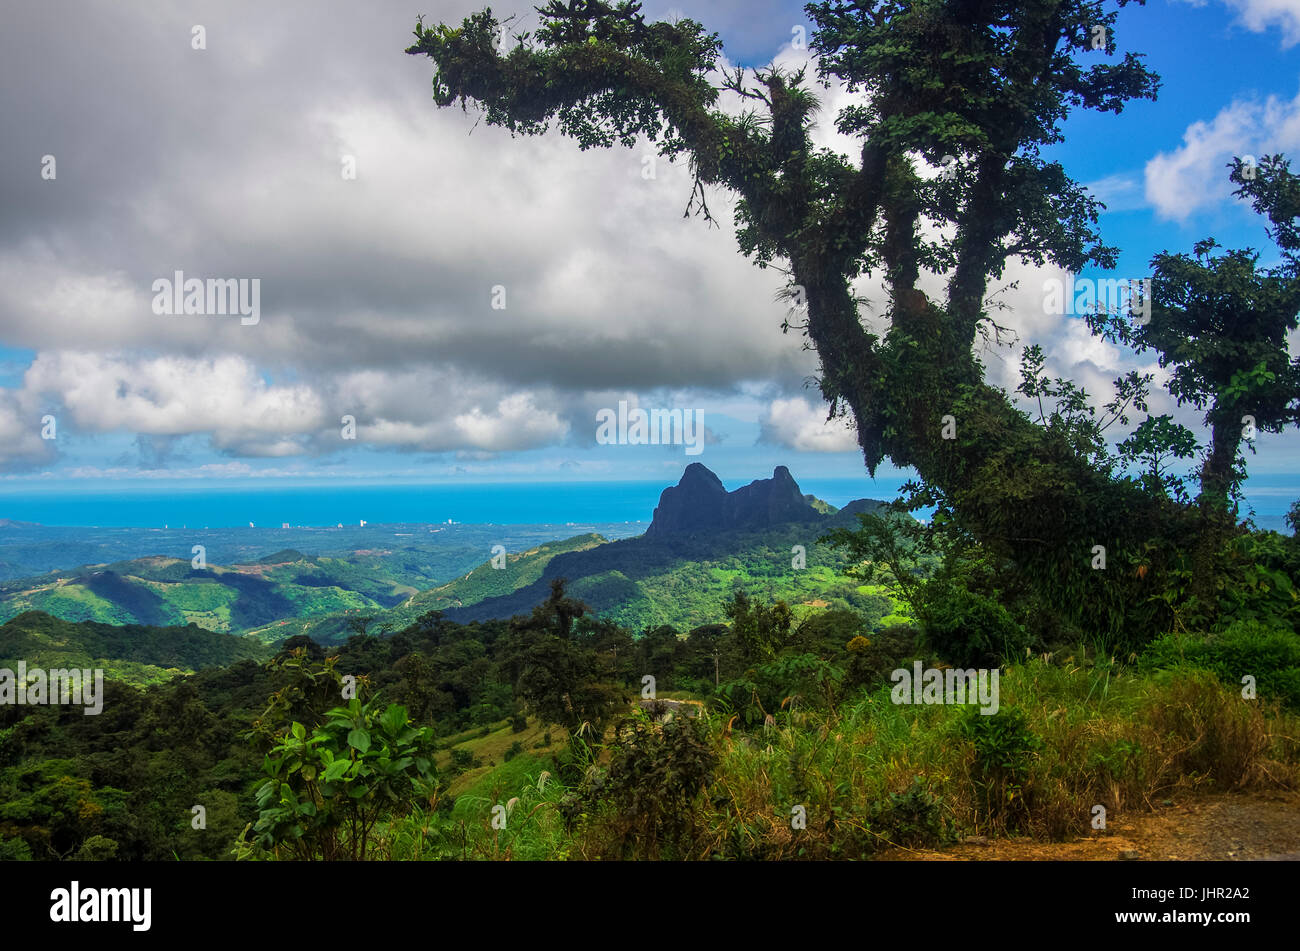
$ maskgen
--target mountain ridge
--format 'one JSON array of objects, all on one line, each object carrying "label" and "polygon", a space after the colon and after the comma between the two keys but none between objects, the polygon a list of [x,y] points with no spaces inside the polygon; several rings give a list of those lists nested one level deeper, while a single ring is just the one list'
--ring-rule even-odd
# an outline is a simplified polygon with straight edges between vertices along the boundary
[{"label": "mountain ridge", "polygon": [[[620,599],[644,598],[637,582],[670,571],[683,562],[708,563],[733,558],[740,552],[771,548],[770,541],[779,536],[783,538],[781,561],[773,548],[767,556],[774,570],[790,563],[790,548],[784,544],[794,538],[809,552],[819,547],[816,540],[834,526],[853,526],[857,513],[874,510],[887,503],[860,498],[837,510],[822,512],[807,500],[786,466],[777,466],[771,479],[757,480],[729,493],[715,474],[701,463],[690,463],[678,483],[663,490],[650,527],[644,535],[606,543],[586,550],[564,552],[549,560],[537,580],[506,595],[443,611],[448,620],[462,623],[506,618],[524,613],[546,598],[553,579],[564,578],[575,595],[585,597],[603,592]],[[618,607],[596,596],[590,606],[598,613],[608,613]]]},{"label": "mountain ridge", "polygon": [[688,465],[677,484],[664,489],[644,537],[657,538],[688,531],[743,528],[751,529],[789,522],[819,520],[823,515],[804,497],[786,465],[776,466],[770,479],[756,480],[729,493],[719,478],[703,464],[696,462]]}]

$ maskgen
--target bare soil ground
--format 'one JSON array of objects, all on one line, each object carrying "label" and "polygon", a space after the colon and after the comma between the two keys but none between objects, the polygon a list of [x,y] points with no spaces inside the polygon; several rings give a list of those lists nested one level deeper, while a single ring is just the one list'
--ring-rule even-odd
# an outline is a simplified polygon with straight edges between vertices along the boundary
[{"label": "bare soil ground", "polygon": [[1122,860],[1300,860],[1300,791],[1265,791],[1176,798],[1156,807],[1155,811],[1112,816],[1107,829],[1065,842],[1043,842],[1024,838],[988,839],[987,843],[965,842],[936,851],[893,848],[878,857],[883,860],[969,861],[1028,860],[1106,861]]}]

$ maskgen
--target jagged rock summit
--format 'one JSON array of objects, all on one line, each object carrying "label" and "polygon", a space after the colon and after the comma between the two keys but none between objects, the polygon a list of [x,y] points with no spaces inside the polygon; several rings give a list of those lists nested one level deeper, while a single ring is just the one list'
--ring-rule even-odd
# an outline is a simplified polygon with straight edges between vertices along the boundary
[{"label": "jagged rock summit", "polygon": [[740,528],[760,528],[775,524],[804,521],[816,521],[824,517],[804,497],[786,466],[777,466],[770,479],[757,480],[730,493],[715,474],[701,463],[692,463],[686,469],[678,484],[665,489],[655,510],[652,522],[645,534],[648,539],[672,534]]}]

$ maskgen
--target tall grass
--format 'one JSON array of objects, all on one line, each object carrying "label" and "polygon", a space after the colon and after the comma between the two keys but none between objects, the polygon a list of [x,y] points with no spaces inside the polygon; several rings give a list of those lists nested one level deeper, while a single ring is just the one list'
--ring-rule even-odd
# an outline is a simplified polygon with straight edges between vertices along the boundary
[{"label": "tall grass", "polygon": [[[1300,787],[1300,718],[1275,703],[1247,700],[1206,670],[1139,671],[1108,659],[1054,664],[1035,657],[1002,669],[999,714],[1008,730],[988,731],[997,741],[978,750],[971,733],[982,715],[958,705],[896,705],[887,685],[859,695],[829,711],[781,710],[771,725],[744,732],[717,712],[703,714],[718,762],[711,784],[693,803],[695,834],[686,857],[772,860],[868,857],[891,845],[919,851],[967,834],[1020,834],[1053,841],[1089,831],[1095,805],[1104,805],[1109,817],[1143,810],[1179,791]],[[546,762],[527,755],[490,774],[457,799],[452,809],[423,803],[382,833],[382,855],[397,859],[550,859],[610,857],[599,822],[564,823],[559,806],[571,793],[553,775],[538,781]],[[492,828],[492,806],[509,804],[505,829]]]},{"label": "tall grass", "polygon": [[[899,799],[931,799],[930,842],[937,845],[957,834],[1019,831],[1052,841],[1089,831],[1094,805],[1103,805],[1109,815],[1145,808],[1179,790],[1300,786],[1300,719],[1272,705],[1246,700],[1207,672],[1188,670],[1140,675],[1105,661],[1088,667],[1054,665],[1035,659],[1003,669],[999,717],[1019,712],[1029,735],[1023,749],[998,751],[1008,757],[1021,753],[1024,777],[996,785],[997,798],[990,802],[988,772],[961,726],[970,713],[955,705],[893,705],[885,687],[827,714],[796,714],[778,719],[778,725],[746,735],[715,729],[723,757],[716,784],[726,801],[703,824],[715,830],[700,852],[739,858],[866,857],[883,845],[895,845]],[[792,827],[792,809],[803,805],[807,828]]]}]

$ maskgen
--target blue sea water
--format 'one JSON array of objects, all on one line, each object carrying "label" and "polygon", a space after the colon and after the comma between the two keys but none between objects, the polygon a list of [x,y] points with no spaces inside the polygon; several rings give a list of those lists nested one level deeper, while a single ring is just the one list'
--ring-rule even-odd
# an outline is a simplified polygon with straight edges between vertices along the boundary
[{"label": "blue sea water", "polygon": [[0,492],[0,517],[60,526],[145,527],[179,526],[221,528],[246,526],[251,522],[258,527],[357,525],[362,519],[371,524],[404,523],[520,524],[649,521],[663,485],[647,483],[423,485],[371,485],[345,484],[236,488],[188,487],[107,491],[18,493]]},{"label": "blue sea water", "polygon": [[[78,488],[0,489],[0,517],[57,526],[140,527],[241,527],[251,522],[259,527],[344,525],[399,523],[533,524],[649,522],[665,485],[662,481],[591,483],[499,483],[423,485],[395,484],[270,485],[253,487],[152,487],[112,490],[95,487]],[[802,488],[837,506],[862,497],[891,497],[897,486],[857,479],[811,480]],[[743,483],[726,483],[732,490]]]},{"label": "blue sea water", "polygon": [[[230,528],[254,524],[259,527],[357,525],[362,519],[371,524],[420,523],[502,524],[507,525],[630,522],[649,522],[665,484],[659,481],[632,482],[439,484],[435,485],[333,483],[328,485],[194,486],[151,486],[121,490],[92,485],[78,488],[15,486],[0,487],[0,517],[55,526]],[[801,489],[839,507],[857,498],[893,499],[902,481],[864,479],[807,479],[800,482]],[[1294,476],[1253,479],[1247,493],[1260,527],[1283,530],[1282,516],[1297,495]],[[729,490],[738,488],[744,481],[723,480]]]}]

